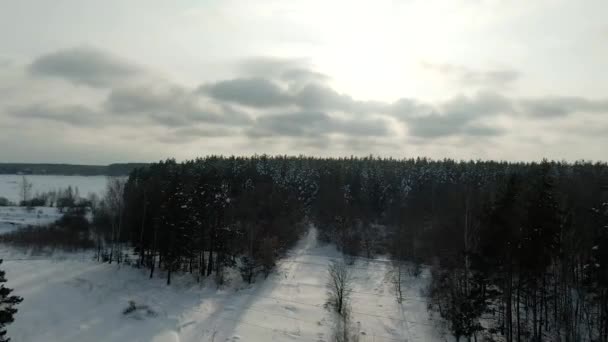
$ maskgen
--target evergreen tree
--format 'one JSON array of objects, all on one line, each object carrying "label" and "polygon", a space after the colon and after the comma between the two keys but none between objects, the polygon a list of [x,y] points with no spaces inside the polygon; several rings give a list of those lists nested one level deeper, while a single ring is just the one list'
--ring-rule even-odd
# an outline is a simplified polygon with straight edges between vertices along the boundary
[{"label": "evergreen tree", "polygon": [[[10,338],[6,336],[7,332],[6,330],[6,326],[14,321],[14,315],[18,310],[14,307],[24,299],[18,296],[10,295],[13,290],[9,288],[5,287],[4,283],[7,281],[5,277],[5,271],[0,270],[0,342],[6,342],[10,341]],[[0,258],[0,265],[4,261]]]}]

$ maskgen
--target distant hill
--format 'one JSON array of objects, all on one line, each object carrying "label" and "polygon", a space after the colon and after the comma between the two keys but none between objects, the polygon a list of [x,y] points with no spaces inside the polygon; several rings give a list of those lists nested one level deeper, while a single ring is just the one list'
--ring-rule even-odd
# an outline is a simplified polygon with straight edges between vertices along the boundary
[{"label": "distant hill", "polygon": [[24,163],[0,163],[0,174],[27,174],[50,175],[75,175],[92,176],[97,175],[118,176],[127,175],[135,168],[149,165],[145,163],[120,163],[105,165],[87,165],[65,164],[46,164]]}]

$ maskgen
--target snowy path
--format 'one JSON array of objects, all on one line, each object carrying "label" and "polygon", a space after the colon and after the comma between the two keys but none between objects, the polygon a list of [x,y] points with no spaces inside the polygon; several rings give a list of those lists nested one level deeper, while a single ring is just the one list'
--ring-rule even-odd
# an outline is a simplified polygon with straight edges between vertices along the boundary
[{"label": "snowy path", "polygon": [[[20,306],[16,322],[9,327],[9,334],[15,342],[54,341],[146,341],[163,342],[186,341],[331,341],[331,316],[325,308],[327,265],[341,256],[333,246],[317,246],[316,231],[312,228],[267,280],[260,279],[250,287],[233,281],[233,288],[217,291],[213,285],[201,286],[192,282],[188,276],[178,277],[170,288],[164,284],[164,279],[149,280],[146,272],[132,268],[98,263],[86,260],[7,260],[15,257],[4,254],[9,286],[26,299]],[[405,291],[405,300],[401,306],[396,303],[391,283],[390,262],[360,258],[352,267],[354,282],[352,298],[353,320],[360,328],[362,341],[442,341],[429,320],[424,299],[420,295],[420,290],[424,285],[424,278],[411,281]],[[145,316],[134,318],[122,315],[130,300],[147,305],[158,314],[154,317]]]}]

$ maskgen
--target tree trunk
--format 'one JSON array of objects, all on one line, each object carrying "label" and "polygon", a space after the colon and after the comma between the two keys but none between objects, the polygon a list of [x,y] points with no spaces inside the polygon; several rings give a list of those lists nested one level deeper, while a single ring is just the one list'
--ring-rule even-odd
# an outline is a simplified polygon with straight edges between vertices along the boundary
[{"label": "tree trunk", "polygon": [[139,241],[140,249],[140,266],[142,266],[144,262],[144,242],[143,244],[145,227],[146,214],[146,210],[147,204],[146,206],[146,201],[145,188],[144,190],[144,196],[143,200],[144,204],[143,205],[143,213],[141,226],[140,231],[140,243]]},{"label": "tree trunk", "polygon": [[153,278],[155,267],[155,256],[156,255],[152,254],[151,259],[150,273],[149,277],[150,279]]},{"label": "tree trunk", "polygon": [[171,283],[171,275],[173,266],[171,261],[170,263],[169,261],[168,265],[167,280],[167,285],[170,285]]},{"label": "tree trunk", "polygon": [[521,324],[520,315],[521,317],[520,310],[520,305],[521,299],[520,295],[521,289],[521,275],[518,276],[517,295],[517,303],[516,307],[517,313],[516,312],[517,322],[517,342],[521,342],[521,327],[520,322]]},{"label": "tree trunk", "polygon": [[209,252],[209,257],[207,267],[207,276],[209,276],[212,274],[213,270],[213,249],[211,248]]},{"label": "tree trunk", "polygon": [[116,241],[115,232],[115,225],[113,221],[111,224],[112,229],[111,234],[111,241],[112,241],[110,249],[109,263],[111,264],[113,260],[115,247],[115,239]]},{"label": "tree trunk", "polygon": [[510,265],[507,277],[507,288],[505,302],[506,300],[506,322],[507,342],[513,342],[512,327],[512,268]]}]

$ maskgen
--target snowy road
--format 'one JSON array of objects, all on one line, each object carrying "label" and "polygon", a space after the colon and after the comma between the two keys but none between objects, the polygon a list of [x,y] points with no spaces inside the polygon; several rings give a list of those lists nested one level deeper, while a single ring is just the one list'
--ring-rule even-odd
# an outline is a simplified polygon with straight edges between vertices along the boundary
[{"label": "snowy road", "polygon": [[[11,261],[16,255],[2,255],[8,260],[2,265],[7,271],[8,285],[24,298],[14,324],[9,326],[9,334],[15,342],[54,341],[149,341],[162,342],[185,341],[330,341],[332,325],[329,312],[324,308],[326,297],[325,283],[328,263],[341,256],[333,246],[317,246],[316,231],[312,228],[285,260],[281,261],[276,272],[249,287],[234,280],[229,288],[217,291],[212,284],[200,286],[186,276],[178,277],[172,286],[167,287],[162,279],[149,280],[146,272],[128,267],[96,263],[85,259]],[[405,300],[401,305],[397,304],[392,287],[389,262],[359,259],[352,267],[354,281],[352,298],[353,322],[359,326],[361,341],[443,341],[429,320],[424,299],[419,295],[425,279],[412,279],[405,291]],[[149,307],[157,315],[126,316],[121,313],[131,300]]]}]

